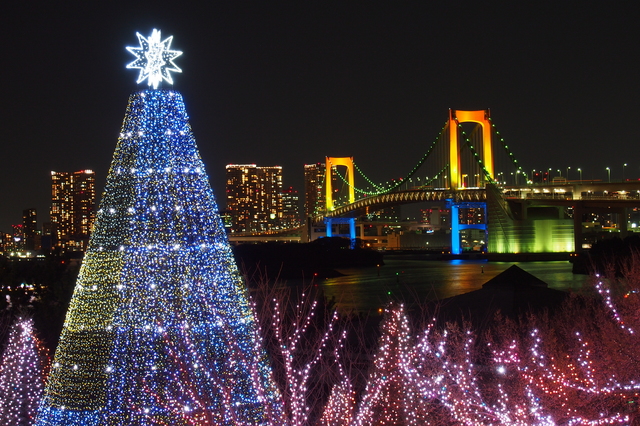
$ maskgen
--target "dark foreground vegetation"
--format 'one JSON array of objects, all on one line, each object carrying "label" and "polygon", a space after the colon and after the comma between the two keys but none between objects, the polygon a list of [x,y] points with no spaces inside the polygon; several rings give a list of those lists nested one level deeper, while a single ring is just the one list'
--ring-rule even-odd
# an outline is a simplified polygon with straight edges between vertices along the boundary
[{"label": "dark foreground vegetation", "polygon": [[31,312],[34,320],[34,325],[45,344],[51,349],[55,349],[74,288],[80,267],[80,262],[64,256],[51,256],[40,260],[30,260],[12,261],[0,256],[0,283],[1,287],[0,310],[4,316],[12,316],[15,312],[22,311]]},{"label": "dark foreground vegetation", "polygon": [[614,274],[618,276],[622,276],[628,266],[630,258],[634,253],[640,252],[640,234],[633,233],[623,239],[618,237],[597,241],[589,251],[577,257],[573,262],[573,272],[577,274]]}]

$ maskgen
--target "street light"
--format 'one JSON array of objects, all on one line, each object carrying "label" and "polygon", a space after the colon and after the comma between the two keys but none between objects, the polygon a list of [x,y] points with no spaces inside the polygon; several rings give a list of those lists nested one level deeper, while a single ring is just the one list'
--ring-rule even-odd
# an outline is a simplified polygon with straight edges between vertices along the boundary
[{"label": "street light", "polygon": [[611,180],[611,169],[608,167],[606,167],[606,168],[608,175],[608,181],[610,184]]},{"label": "street light", "polygon": [[569,176],[568,173],[571,168],[572,167],[567,167],[566,170],[566,179],[569,180]]},{"label": "street light", "polygon": [[627,165],[627,163],[625,163],[623,164],[622,173],[622,179],[624,182],[625,178],[625,169]]},{"label": "street light", "polygon": [[580,178],[580,182],[582,182],[582,170],[583,169],[579,168],[577,170],[579,173]]}]

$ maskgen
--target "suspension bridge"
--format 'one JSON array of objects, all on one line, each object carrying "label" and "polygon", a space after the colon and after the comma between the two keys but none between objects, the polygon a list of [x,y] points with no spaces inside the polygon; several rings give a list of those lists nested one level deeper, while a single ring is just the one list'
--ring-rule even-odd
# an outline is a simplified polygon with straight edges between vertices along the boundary
[{"label": "suspension bridge", "polygon": [[[351,157],[326,157],[323,205],[318,207],[311,222],[317,226],[322,225],[326,236],[342,236],[350,238],[355,245],[357,221],[386,208],[400,205],[424,202],[442,202],[450,212],[450,252],[457,255],[462,252],[461,233],[470,228],[484,233],[484,249],[491,253],[512,253],[575,252],[583,248],[582,215],[589,212],[615,213],[624,217],[620,222],[619,231],[625,235],[627,209],[640,207],[640,182],[606,182],[568,181],[564,179],[552,179],[548,173],[537,178],[523,169],[491,119],[489,110],[470,111],[450,110],[448,119],[426,152],[404,177],[383,183],[376,183],[366,175]],[[473,221],[462,219],[469,216],[468,211],[475,212]],[[356,179],[365,183],[356,186]]]}]

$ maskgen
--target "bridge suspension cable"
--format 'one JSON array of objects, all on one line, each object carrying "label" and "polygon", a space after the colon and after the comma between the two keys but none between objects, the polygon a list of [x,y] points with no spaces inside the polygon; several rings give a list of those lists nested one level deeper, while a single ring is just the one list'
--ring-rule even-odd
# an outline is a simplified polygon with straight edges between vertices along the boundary
[{"label": "bridge suspension cable", "polygon": [[[354,190],[359,193],[369,196],[376,195],[380,195],[394,190],[399,187],[412,177],[430,156],[439,145],[440,140],[444,131],[446,128],[446,122],[445,125],[441,130],[426,152],[412,169],[404,177],[399,179],[390,185],[386,187],[382,184],[377,184],[367,176],[364,173],[355,162],[353,164],[356,171],[377,191],[364,190],[354,186]],[[446,165],[430,180],[428,184],[432,183],[436,179],[442,175],[443,171],[447,169],[449,165]],[[338,175],[343,181],[349,185],[348,181],[343,176],[338,173]]]},{"label": "bridge suspension cable", "polygon": [[[448,120],[431,144],[426,152],[404,177],[385,183],[377,183],[367,176],[357,164],[353,161],[353,170],[363,177],[369,187],[365,189],[358,187],[336,170],[336,175],[342,182],[344,187],[351,187],[355,192],[364,196],[373,196],[385,194],[395,190],[404,184],[408,184],[427,160],[435,155],[434,162],[445,165],[431,178],[427,175],[421,186],[430,186],[437,180],[443,178],[445,188],[447,184],[447,172],[451,170],[447,151],[450,147],[443,136],[450,125]],[[455,123],[462,135],[463,143],[457,148],[461,151],[466,149],[471,154],[463,157],[466,162],[464,167],[467,172],[460,183],[463,186],[480,186],[483,180],[489,183],[499,183],[499,181],[483,161],[484,155],[482,151],[486,149],[484,143],[474,143],[474,138],[482,138],[481,126],[477,125],[469,136],[464,130],[460,122],[456,118]],[[490,117],[486,117],[495,136],[491,139],[497,139],[501,146],[508,163],[515,167],[515,174],[522,174],[526,181],[530,180],[527,174],[511,151]],[[475,185],[471,185],[471,179],[475,177]],[[468,178],[469,185],[463,179]],[[498,175],[505,175],[501,171]],[[476,144],[481,150],[476,149]]]},{"label": "bridge suspension cable", "polygon": [[[353,187],[356,192],[369,196],[381,195],[390,192],[403,184],[414,175],[410,175],[405,178],[401,178],[395,185],[389,188],[382,191],[376,192],[368,192],[360,189],[356,187]],[[431,185],[433,182],[442,176],[447,172],[450,166],[447,163],[434,177],[429,180],[425,181],[425,186]],[[338,172],[336,172],[337,176],[341,179],[346,186],[350,186],[348,180]]]},{"label": "bridge suspension cable", "polygon": [[509,159],[516,168],[516,170],[525,176],[526,181],[530,180],[527,174],[523,168],[519,165],[518,161],[513,154],[497,129],[490,117],[489,119],[492,126],[495,130],[496,135],[503,148],[506,152]]}]

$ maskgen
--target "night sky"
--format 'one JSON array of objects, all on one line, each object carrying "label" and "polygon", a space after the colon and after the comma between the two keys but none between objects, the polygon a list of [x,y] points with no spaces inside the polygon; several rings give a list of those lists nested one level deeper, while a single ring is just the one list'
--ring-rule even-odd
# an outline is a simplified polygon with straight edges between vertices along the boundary
[{"label": "night sky", "polygon": [[638,148],[640,7],[639,2],[464,2],[425,1],[344,2],[212,1],[205,7],[186,6],[180,2],[131,2],[121,8],[116,1],[101,6],[88,2],[4,2],[0,12],[2,47],[0,206],[0,231],[9,231],[11,224],[21,222],[22,209],[37,207],[40,222],[48,220],[50,197],[50,171],[96,170],[100,195],[125,112],[129,94],[137,89],[137,71],[124,68],[134,58],[124,46],[138,46],[136,31],[148,37],[154,27],[174,37],[172,48],[185,52],[176,62],[184,72],[174,75],[174,89],[183,93],[194,133],[213,186],[223,208],[224,166],[232,162],[283,166],[284,184],[302,191],[303,164],[323,161],[325,156],[352,156],[364,171],[380,181],[404,175],[426,151],[448,117],[448,109],[491,109],[491,116],[524,169],[582,167],[585,178],[606,179],[605,166],[612,169],[612,179],[622,179],[622,164],[627,162],[626,177],[640,178],[640,157]]}]

